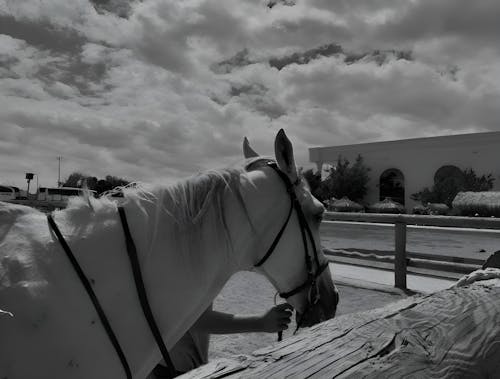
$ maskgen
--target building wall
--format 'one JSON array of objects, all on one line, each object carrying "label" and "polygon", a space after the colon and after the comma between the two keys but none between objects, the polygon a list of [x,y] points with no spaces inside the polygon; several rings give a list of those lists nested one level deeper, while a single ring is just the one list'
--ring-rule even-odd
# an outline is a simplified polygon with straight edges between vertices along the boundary
[{"label": "building wall", "polygon": [[331,164],[335,162],[340,154],[351,162],[354,162],[358,154],[361,154],[366,165],[371,168],[368,193],[363,201],[369,204],[379,201],[379,183],[380,175],[386,170],[392,168],[398,169],[404,174],[405,184],[405,206],[409,210],[418,203],[410,199],[411,195],[426,187],[431,187],[434,183],[434,175],[439,168],[445,165],[454,165],[461,169],[471,168],[479,175],[492,173],[495,179],[494,190],[500,190],[500,132],[488,132],[471,134],[435,137],[372,143],[314,148],[309,149],[310,161],[315,163],[320,170],[324,163]]}]

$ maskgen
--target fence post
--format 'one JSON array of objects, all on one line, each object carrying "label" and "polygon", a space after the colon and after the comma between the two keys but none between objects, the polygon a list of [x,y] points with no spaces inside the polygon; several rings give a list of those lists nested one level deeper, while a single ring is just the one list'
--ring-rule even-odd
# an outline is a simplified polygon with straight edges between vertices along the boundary
[{"label": "fence post", "polygon": [[407,289],[407,275],[406,252],[406,222],[396,222],[395,225],[395,287],[405,290]]}]

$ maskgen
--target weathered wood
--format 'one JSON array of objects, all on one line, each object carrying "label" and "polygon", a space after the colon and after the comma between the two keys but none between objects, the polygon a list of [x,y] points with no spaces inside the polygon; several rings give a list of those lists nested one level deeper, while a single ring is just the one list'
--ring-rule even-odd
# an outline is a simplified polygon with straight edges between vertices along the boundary
[{"label": "weathered wood", "polygon": [[407,288],[407,282],[406,278],[407,272],[406,265],[407,267],[406,248],[406,224],[402,222],[395,222],[395,254],[394,273],[395,287],[403,290]]},{"label": "weathered wood", "polygon": [[[461,278],[465,273],[469,273],[481,267],[482,266],[477,266],[464,268],[448,266],[446,263],[444,267],[439,267],[439,262],[425,261],[421,263],[417,262],[413,265],[413,260],[409,258],[407,266],[407,274],[413,274],[441,279],[448,279],[457,280]],[[340,256],[333,256],[329,255],[325,257],[330,261],[334,263],[348,264],[360,267],[375,268],[381,270],[393,272],[394,270],[394,258],[384,257],[383,261],[353,258]],[[385,261],[387,258],[388,262]]]},{"label": "weathered wood", "polygon": [[396,215],[392,214],[359,213],[337,212],[325,212],[324,216],[324,220],[329,221],[344,221],[363,222],[386,223],[390,223],[394,224],[398,222],[402,222],[411,225],[439,226],[465,228],[492,229],[500,229],[500,218],[474,217],[446,216],[411,215],[403,214]]},{"label": "weathered wood", "polygon": [[[450,262],[445,258],[454,258],[432,255],[438,259],[428,258],[428,254],[410,254],[406,253],[407,258],[406,260],[407,272],[409,267],[414,267],[428,269],[432,270],[458,273],[462,275],[467,274],[481,268],[484,263],[482,260],[466,258],[461,258],[462,262],[457,259],[458,262]],[[331,261],[343,263],[364,265],[370,267],[375,267],[392,270],[394,269],[395,257],[394,252],[387,254],[362,253],[354,251],[323,249],[327,258],[334,257]],[[476,261],[481,263],[463,263],[466,260]],[[362,261],[382,263],[382,265],[374,264]]]},{"label": "weathered wood", "polygon": [[496,377],[500,369],[500,270],[490,269],[480,276],[483,280],[470,276],[461,280],[461,285],[426,296],[415,296],[376,310],[342,316],[315,326],[281,342],[255,352],[250,356],[241,356],[232,360],[219,360],[186,374],[182,378],[364,378],[425,378],[429,377],[450,378],[479,378]]},{"label": "weathered wood", "polygon": [[[357,248],[351,248],[337,249],[323,248],[324,254],[352,257],[359,257],[360,259],[364,259],[387,260],[389,262],[393,262],[394,255],[394,251],[380,250],[372,250]],[[474,271],[480,268],[485,263],[484,259],[465,257],[458,257],[454,256],[412,252],[407,251],[407,256],[410,260],[414,258],[431,261],[438,261],[452,264],[455,263],[460,263],[474,267]]]}]

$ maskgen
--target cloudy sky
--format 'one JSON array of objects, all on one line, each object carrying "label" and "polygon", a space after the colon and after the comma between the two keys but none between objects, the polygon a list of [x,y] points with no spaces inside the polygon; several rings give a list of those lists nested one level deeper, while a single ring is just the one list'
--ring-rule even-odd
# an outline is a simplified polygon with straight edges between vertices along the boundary
[{"label": "cloudy sky", "polygon": [[134,180],[171,182],[204,169],[224,166],[239,161],[243,136],[247,136],[258,152],[272,155],[275,132],[284,127],[295,146],[297,164],[308,166],[308,147],[356,143],[416,137],[500,130],[500,0],[280,0],[0,0],[0,183],[25,187],[24,172],[37,172],[41,186],[57,184],[57,156],[62,156],[62,178],[76,171],[99,177],[110,174]]}]

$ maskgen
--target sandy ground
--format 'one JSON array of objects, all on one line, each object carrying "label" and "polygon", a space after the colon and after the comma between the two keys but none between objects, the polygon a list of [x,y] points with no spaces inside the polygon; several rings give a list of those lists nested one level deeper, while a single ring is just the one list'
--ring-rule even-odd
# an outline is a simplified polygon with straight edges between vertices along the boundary
[{"label": "sandy ground", "polygon": [[[215,310],[244,315],[251,315],[264,313],[268,309],[273,306],[275,291],[269,282],[261,275],[253,272],[239,272],[231,278],[214,302]],[[209,359],[229,357],[240,354],[249,354],[255,350],[266,346],[276,341],[276,334],[262,333],[248,333],[246,334],[220,335],[212,335],[209,353]],[[341,295],[337,315],[361,311],[376,308],[405,297],[402,293],[395,291],[385,292],[343,285],[336,285]],[[284,334],[284,338],[291,335],[294,328],[293,324]]]}]

